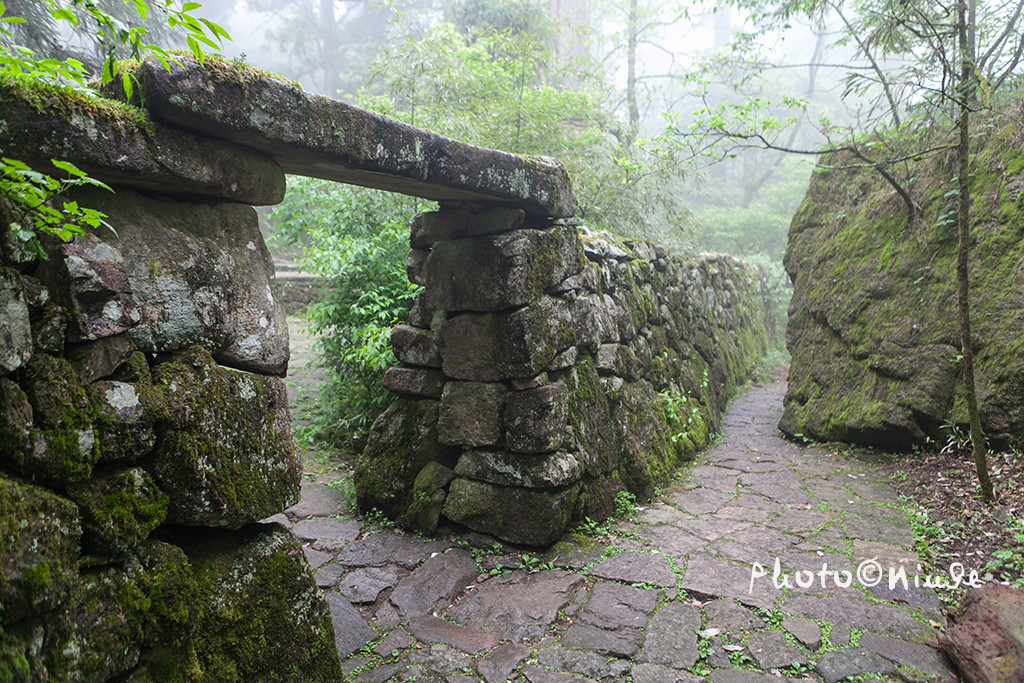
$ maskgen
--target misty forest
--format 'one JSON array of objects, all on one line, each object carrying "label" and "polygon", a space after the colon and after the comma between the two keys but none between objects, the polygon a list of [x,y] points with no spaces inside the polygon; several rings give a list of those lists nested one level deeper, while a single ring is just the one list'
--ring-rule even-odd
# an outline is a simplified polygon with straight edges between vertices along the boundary
[{"label": "misty forest", "polygon": [[1016,681],[1024,666],[1024,0],[208,0],[0,0],[0,653],[0,681],[700,681]]}]

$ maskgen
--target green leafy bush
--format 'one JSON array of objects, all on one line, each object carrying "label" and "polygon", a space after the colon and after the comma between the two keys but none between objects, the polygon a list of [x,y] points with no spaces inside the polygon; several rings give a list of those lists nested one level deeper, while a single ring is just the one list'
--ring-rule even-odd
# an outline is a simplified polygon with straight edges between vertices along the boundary
[{"label": "green leafy bush", "polygon": [[288,195],[271,216],[278,226],[274,240],[286,243],[305,242],[304,268],[328,282],[328,295],[310,305],[306,313],[318,338],[319,352],[331,378],[314,424],[320,438],[340,447],[360,447],[376,417],[387,407],[391,397],[381,384],[384,372],[396,362],[390,350],[390,329],[406,319],[419,288],[408,282],[404,264],[408,248],[409,222],[416,211],[424,207],[420,201],[398,195],[306,178],[290,178]]}]

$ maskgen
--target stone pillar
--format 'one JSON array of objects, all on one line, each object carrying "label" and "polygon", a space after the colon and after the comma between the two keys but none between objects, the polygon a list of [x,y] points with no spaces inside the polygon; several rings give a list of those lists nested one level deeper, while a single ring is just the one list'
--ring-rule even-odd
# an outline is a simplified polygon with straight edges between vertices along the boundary
[{"label": "stone pillar", "polygon": [[392,334],[393,351],[402,365],[388,370],[384,385],[401,398],[377,421],[355,476],[362,508],[379,508],[409,527],[433,532],[440,516],[520,544],[545,545],[555,541],[568,523],[578,495],[583,470],[566,431],[566,388],[547,374],[564,368],[575,359],[576,332],[568,300],[561,297],[565,282],[579,276],[585,260],[576,227],[548,219],[538,219],[510,206],[484,209],[458,208],[418,214],[413,221],[408,269],[411,282],[425,285],[412,311],[409,324],[396,327]]}]

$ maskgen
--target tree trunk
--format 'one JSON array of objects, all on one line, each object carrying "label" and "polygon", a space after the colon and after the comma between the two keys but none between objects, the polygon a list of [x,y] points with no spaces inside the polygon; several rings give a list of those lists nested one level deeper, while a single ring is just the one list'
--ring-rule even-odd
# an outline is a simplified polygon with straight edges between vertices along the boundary
[{"label": "tree trunk", "polygon": [[628,34],[627,51],[627,97],[630,131],[630,140],[634,140],[637,133],[640,117],[637,96],[636,64],[639,23],[639,16],[637,0],[630,0],[630,9],[627,30]]},{"label": "tree trunk", "polygon": [[973,21],[976,0],[962,0],[958,4],[958,34],[961,59],[959,105],[959,115],[957,119],[958,145],[957,150],[958,172],[958,201],[957,218],[959,237],[957,259],[958,303],[963,364],[963,374],[974,460],[983,498],[987,503],[996,500],[987,465],[987,448],[979,414],[974,369],[970,322],[968,256],[970,236],[970,155],[969,136],[970,112],[975,96],[974,46],[971,40],[975,31],[968,25],[967,12]]}]

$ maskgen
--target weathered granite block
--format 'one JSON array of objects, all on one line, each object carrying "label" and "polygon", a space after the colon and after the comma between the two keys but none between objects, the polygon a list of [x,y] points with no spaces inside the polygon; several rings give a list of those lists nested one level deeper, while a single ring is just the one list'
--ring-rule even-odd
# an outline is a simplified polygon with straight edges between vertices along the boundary
[{"label": "weathered granite block", "polygon": [[488,314],[464,313],[449,319],[442,325],[437,341],[442,358],[445,374],[456,379],[484,382],[535,376],[548,366],[558,353],[575,344],[575,330],[566,302],[544,296],[537,304],[508,313],[492,313]]},{"label": "weathered granite block", "polygon": [[441,398],[438,425],[438,437],[441,443],[473,447],[497,444],[501,436],[501,416],[506,390],[503,384],[468,382],[447,382]]},{"label": "weathered granite block", "polygon": [[489,533],[509,542],[529,545],[546,546],[555,542],[567,528],[579,490],[579,485],[551,490],[508,487],[457,477],[451,484],[449,494],[442,513],[450,519],[482,533]]},{"label": "weathered granite block", "polygon": [[383,386],[394,394],[401,395],[440,399],[447,379],[440,370],[419,368],[397,367],[391,367],[386,371],[382,382]]},{"label": "weathered granite block", "polygon": [[421,212],[414,217],[411,227],[410,244],[415,249],[428,249],[436,242],[444,240],[461,239],[474,236],[507,232],[523,227],[525,219],[525,213],[522,209],[509,207],[496,207],[479,213],[474,213],[466,209],[451,209],[432,212]]},{"label": "weathered granite block", "polygon": [[30,615],[58,611],[66,605],[77,586],[81,531],[77,509],[72,502],[40,487],[0,476],[0,602],[3,606],[0,623],[6,624],[18,621]]},{"label": "weathered granite block", "polygon": [[558,382],[527,390],[510,392],[507,396],[503,416],[506,444],[509,450],[524,453],[537,453],[556,450],[562,445],[566,435],[567,405],[566,390],[564,382]]},{"label": "weathered granite block", "polygon": [[572,227],[557,227],[547,230],[518,230],[491,237],[445,241],[434,244],[427,259],[425,274],[427,303],[435,308],[452,311],[494,311],[535,303],[545,291],[581,269],[583,258],[576,229]]},{"label": "weathered granite block", "polygon": [[442,364],[441,358],[433,335],[430,331],[408,325],[398,325],[391,329],[391,348],[396,358],[402,363],[407,365],[440,368]]},{"label": "weathered granite block", "polygon": [[128,333],[138,349],[148,353],[168,353],[199,343],[209,348],[218,362],[229,366],[270,374],[284,374],[288,362],[287,329],[283,309],[272,293],[274,274],[272,261],[261,236],[254,209],[237,203],[206,204],[159,201],[122,189],[115,196],[101,191],[76,193],[79,202],[106,213],[117,236],[105,230],[50,247],[50,259],[40,270],[40,277],[52,290],[69,292],[69,307],[76,313],[70,332],[73,341],[87,341]]}]

